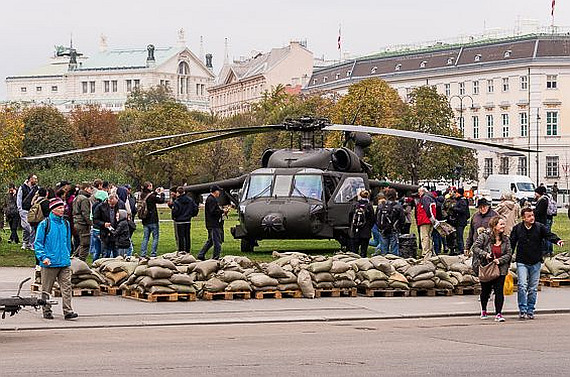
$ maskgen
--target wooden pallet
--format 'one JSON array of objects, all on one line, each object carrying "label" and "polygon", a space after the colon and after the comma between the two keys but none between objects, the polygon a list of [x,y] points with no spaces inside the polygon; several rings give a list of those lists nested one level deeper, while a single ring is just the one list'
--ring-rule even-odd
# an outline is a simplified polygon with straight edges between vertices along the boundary
[{"label": "wooden pallet", "polygon": [[362,287],[358,288],[358,292],[363,295],[367,297],[405,297],[409,296],[409,290],[395,289],[382,289],[366,288]]},{"label": "wooden pallet", "polygon": [[550,277],[552,278],[541,278],[540,281],[543,285],[550,287],[560,287],[564,285],[570,285],[570,279],[566,279],[554,278]]},{"label": "wooden pallet", "polygon": [[142,293],[136,290],[131,292],[123,292],[122,297],[136,300],[146,302],[165,302],[188,301],[196,301],[196,293],[180,293],[158,294]]},{"label": "wooden pallet", "polygon": [[316,298],[325,297],[339,297],[343,296],[350,297],[356,297],[357,295],[357,288],[355,287],[353,288],[341,288],[323,289],[319,288],[315,290],[315,296]]},{"label": "wooden pallet", "polygon": [[[72,288],[72,296],[74,297],[89,296],[100,296],[101,294],[101,290],[99,289],[94,289],[76,288]],[[56,297],[61,297],[61,290],[59,289],[54,289],[53,292],[53,296]]]},{"label": "wooden pallet", "polygon": [[478,286],[468,286],[466,287],[462,286],[458,286],[454,288],[453,293],[457,295],[479,295],[481,292],[481,288]]},{"label": "wooden pallet", "polygon": [[417,288],[411,288],[410,287],[409,296],[413,297],[422,296],[427,296],[432,297],[436,296],[436,289],[434,288],[429,289]]},{"label": "wooden pallet", "polygon": [[100,287],[101,292],[102,292],[108,295],[113,295],[118,296],[122,295],[122,290],[118,287],[114,286],[102,285]]},{"label": "wooden pallet", "polygon": [[213,300],[220,299],[224,300],[245,299],[251,299],[251,291],[223,291],[221,292],[203,292],[202,299],[207,300]]}]

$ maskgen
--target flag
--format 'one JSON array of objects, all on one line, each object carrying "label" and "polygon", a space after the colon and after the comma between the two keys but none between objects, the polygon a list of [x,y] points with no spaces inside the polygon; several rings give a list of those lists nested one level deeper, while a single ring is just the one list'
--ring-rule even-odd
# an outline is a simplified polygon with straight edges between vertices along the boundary
[{"label": "flag", "polygon": [[551,14],[552,18],[554,16],[555,0],[552,0],[551,7]]},{"label": "flag", "polygon": [[338,48],[340,51],[341,47],[341,29],[339,25],[338,41],[337,39]]}]

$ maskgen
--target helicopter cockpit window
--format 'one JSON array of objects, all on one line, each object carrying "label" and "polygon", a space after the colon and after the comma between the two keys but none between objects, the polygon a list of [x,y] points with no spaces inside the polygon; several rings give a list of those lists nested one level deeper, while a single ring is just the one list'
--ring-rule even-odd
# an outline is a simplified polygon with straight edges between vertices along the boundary
[{"label": "helicopter cockpit window", "polygon": [[356,200],[357,196],[360,191],[365,189],[364,179],[360,177],[349,177],[344,180],[341,187],[336,195],[334,199],[335,203],[347,203]]},{"label": "helicopter cockpit window", "polygon": [[322,180],[320,175],[304,175],[296,175],[293,182],[293,188],[291,194],[292,197],[305,197],[320,200],[322,200],[322,195],[323,189],[322,184]]},{"label": "helicopter cockpit window", "polygon": [[273,181],[273,175],[252,175],[250,179],[248,191],[247,195],[247,199],[263,196],[271,196],[271,188]]},{"label": "helicopter cockpit window", "polygon": [[292,175],[275,175],[275,184],[273,190],[272,196],[279,197],[288,197],[291,190],[291,184],[293,177]]}]

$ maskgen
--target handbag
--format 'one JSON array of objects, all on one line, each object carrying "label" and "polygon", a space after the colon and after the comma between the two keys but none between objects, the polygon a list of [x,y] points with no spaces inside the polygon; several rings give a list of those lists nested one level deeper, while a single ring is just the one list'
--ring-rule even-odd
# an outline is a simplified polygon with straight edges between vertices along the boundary
[{"label": "handbag", "polygon": [[479,267],[479,273],[478,275],[480,282],[488,282],[493,280],[499,277],[500,276],[500,272],[498,264],[494,263],[492,261],[484,265]]}]

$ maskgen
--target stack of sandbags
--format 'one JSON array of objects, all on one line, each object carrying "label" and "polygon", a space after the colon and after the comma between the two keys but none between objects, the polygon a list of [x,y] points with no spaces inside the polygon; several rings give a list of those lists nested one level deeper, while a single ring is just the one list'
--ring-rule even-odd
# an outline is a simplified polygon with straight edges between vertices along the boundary
[{"label": "stack of sandbags", "polygon": [[179,293],[183,294],[196,292],[192,278],[186,273],[180,272],[177,267],[171,260],[159,257],[146,260],[141,260],[139,265],[134,269],[133,273],[121,286],[121,288],[131,292],[136,291],[141,294],[166,294]]},{"label": "stack of sandbags", "polygon": [[238,256],[225,256],[220,261],[212,260],[200,261],[189,266],[190,276],[195,280],[199,296],[206,292],[210,292],[214,293],[226,291],[238,292],[251,291],[252,289],[251,283],[248,279],[248,275],[255,272],[254,263],[246,257]]},{"label": "stack of sandbags", "polygon": [[334,261],[330,258],[323,257],[319,257],[315,258],[313,262],[307,266],[306,270],[310,272],[311,278],[313,282],[314,287],[318,289],[334,289],[334,277],[330,271]]},{"label": "stack of sandbags", "polygon": [[[355,284],[361,289],[385,289],[389,287],[388,279],[391,272],[392,268],[388,260],[383,257],[374,257],[370,258],[361,258],[353,260],[347,263],[350,265],[352,270],[345,272],[350,276],[354,273],[355,278],[354,279]],[[388,274],[387,274],[383,271],[388,271]],[[387,267],[387,269],[382,267],[383,266]]]},{"label": "stack of sandbags", "polygon": [[404,274],[406,278],[410,284],[410,288],[415,289],[432,289],[436,288],[436,283],[440,283],[440,278],[436,277],[435,273],[436,269],[435,265],[429,261],[419,260],[409,266],[405,269]]},{"label": "stack of sandbags", "polygon": [[133,257],[127,257],[119,256],[115,258],[102,258],[93,262],[92,266],[95,268],[99,275],[103,276],[104,280],[102,283],[110,287],[118,287],[128,279],[134,272],[139,263],[137,258]]},{"label": "stack of sandbags", "polygon": [[332,259],[332,263],[331,267],[329,271],[332,275],[334,280],[333,284],[335,288],[352,288],[357,286],[356,272],[348,262],[355,260],[351,256],[341,255],[336,254]]},{"label": "stack of sandbags", "polygon": [[559,279],[566,279],[570,278],[570,253],[564,252],[565,253],[560,253],[552,257],[545,258],[544,262],[543,269],[548,269],[549,277]]},{"label": "stack of sandbags", "polygon": [[[449,282],[455,287],[460,286],[466,288],[471,288],[476,286],[479,282],[478,278],[475,275],[472,268],[472,259],[461,255],[454,256],[444,255],[436,256],[429,260],[436,265],[440,279],[443,279]],[[443,273],[447,271],[447,275]],[[446,279],[448,275],[450,279]]]},{"label": "stack of sandbags", "polygon": [[104,278],[99,274],[91,269],[85,262],[80,259],[76,258],[71,258],[71,265],[70,267],[72,272],[71,281],[73,288],[88,289],[99,289],[100,284],[104,283]]}]

